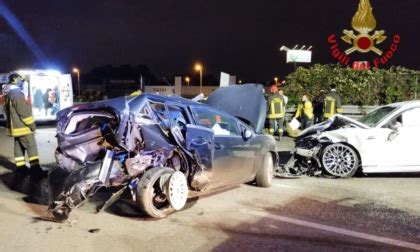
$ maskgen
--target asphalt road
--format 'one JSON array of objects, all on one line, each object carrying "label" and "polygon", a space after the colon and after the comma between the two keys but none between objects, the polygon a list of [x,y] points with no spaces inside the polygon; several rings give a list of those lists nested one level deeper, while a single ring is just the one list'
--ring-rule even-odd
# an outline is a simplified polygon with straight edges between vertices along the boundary
[{"label": "asphalt road", "polygon": [[[418,175],[373,176],[349,179],[338,179],[316,178],[275,179],[273,187],[266,189],[250,185],[242,185],[225,190],[191,198],[185,209],[161,220],[151,220],[138,211],[128,199],[119,201],[106,211],[99,214],[94,214],[94,209],[104,192],[80,208],[72,212],[69,221],[61,224],[42,220],[38,217],[45,215],[46,206],[33,203],[27,197],[31,192],[39,190],[39,185],[32,185],[26,180],[22,182],[22,188],[11,190],[7,180],[12,176],[13,145],[12,139],[5,136],[5,129],[0,127],[0,176],[3,183],[0,183],[0,251],[175,251],[230,251],[234,250],[317,251],[399,251],[420,250],[420,179]],[[41,127],[36,134],[42,164],[47,167],[54,163],[53,152],[56,146],[53,128]],[[288,138],[278,145],[283,151],[294,145]]]}]

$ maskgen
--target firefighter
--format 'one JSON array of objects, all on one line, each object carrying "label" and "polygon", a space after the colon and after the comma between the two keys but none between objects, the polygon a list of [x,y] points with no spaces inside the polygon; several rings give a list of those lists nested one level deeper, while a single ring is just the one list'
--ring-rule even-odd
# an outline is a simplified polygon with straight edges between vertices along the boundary
[{"label": "firefighter", "polygon": [[313,105],[314,113],[314,123],[316,124],[321,123],[324,119],[324,108],[325,94],[325,90],[320,90],[320,92],[318,96],[312,101]]},{"label": "firefighter", "polygon": [[332,84],[331,89],[331,91],[325,96],[324,103],[324,119],[329,119],[338,113],[342,113],[343,111],[341,101],[341,99],[336,90],[336,86]]},{"label": "firefighter", "polygon": [[267,104],[267,117],[269,121],[269,131],[270,135],[274,135],[276,133],[278,134],[279,138],[281,138],[283,134],[283,128],[285,113],[285,104],[284,97],[278,93],[278,89],[276,85],[272,85],[270,91],[270,96],[268,97]]},{"label": "firefighter", "polygon": [[311,126],[312,126],[314,117],[312,104],[308,99],[306,95],[303,95],[301,101],[298,105],[294,118],[299,119],[300,119],[301,126],[302,130],[303,130]]},{"label": "firefighter", "polygon": [[[36,143],[34,135],[35,129],[35,125],[31,106],[26,102],[24,94],[20,88],[17,85],[19,78],[20,78],[18,74],[11,74],[9,77],[9,82],[5,100],[5,110],[7,118],[7,128],[10,136],[14,137],[14,152],[16,168],[16,172],[20,174],[28,174],[35,177],[41,177],[46,175],[39,165],[39,160]],[[27,154],[28,160],[31,168],[30,170],[26,167],[25,154]]]}]

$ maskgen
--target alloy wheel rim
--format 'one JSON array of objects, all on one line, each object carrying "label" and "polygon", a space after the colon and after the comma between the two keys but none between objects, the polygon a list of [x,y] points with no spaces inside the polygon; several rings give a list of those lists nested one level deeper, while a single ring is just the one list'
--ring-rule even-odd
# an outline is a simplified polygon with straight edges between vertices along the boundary
[{"label": "alloy wheel rim", "polygon": [[336,176],[343,176],[347,175],[353,171],[356,167],[357,163],[357,159],[356,154],[350,147],[343,145],[330,145],[326,150],[324,154],[322,159],[324,167],[328,172]]},{"label": "alloy wheel rim", "polygon": [[172,175],[169,180],[167,189],[168,195],[169,200],[172,206],[175,210],[179,210],[183,208],[185,206],[188,196],[188,188],[187,181],[185,176],[182,172],[178,171],[177,171],[172,174]]}]

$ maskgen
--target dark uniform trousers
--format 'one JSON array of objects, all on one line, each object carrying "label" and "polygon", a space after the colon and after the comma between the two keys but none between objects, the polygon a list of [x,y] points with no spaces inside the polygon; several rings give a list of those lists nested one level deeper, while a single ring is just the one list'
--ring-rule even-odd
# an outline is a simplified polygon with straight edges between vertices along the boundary
[{"label": "dark uniform trousers", "polygon": [[39,160],[36,142],[35,139],[34,134],[31,134],[19,137],[14,137],[14,147],[15,163],[17,167],[17,168],[26,166],[25,159],[25,149],[27,152],[28,160],[30,164],[31,167],[38,166],[39,164]]},{"label": "dark uniform trousers", "polygon": [[277,118],[275,119],[269,119],[269,132],[272,136],[273,135],[277,132],[278,132],[279,136],[282,136],[284,129],[284,118]]},{"label": "dark uniform trousers", "polygon": [[301,119],[301,128],[304,129],[305,129],[313,125],[313,119],[309,119],[307,116],[302,116]]}]

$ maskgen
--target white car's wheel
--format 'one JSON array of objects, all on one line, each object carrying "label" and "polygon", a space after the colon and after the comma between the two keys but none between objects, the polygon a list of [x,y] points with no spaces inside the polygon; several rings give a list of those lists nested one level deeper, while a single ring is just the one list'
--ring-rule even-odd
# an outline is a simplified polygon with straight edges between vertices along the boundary
[{"label": "white car's wheel", "polygon": [[355,150],[351,147],[347,145],[341,144],[334,144],[327,146],[324,150],[322,154],[321,161],[324,169],[330,174],[334,176],[341,177],[350,177],[354,175],[358,169],[360,161],[358,155]]}]

